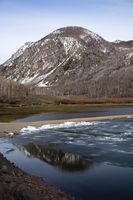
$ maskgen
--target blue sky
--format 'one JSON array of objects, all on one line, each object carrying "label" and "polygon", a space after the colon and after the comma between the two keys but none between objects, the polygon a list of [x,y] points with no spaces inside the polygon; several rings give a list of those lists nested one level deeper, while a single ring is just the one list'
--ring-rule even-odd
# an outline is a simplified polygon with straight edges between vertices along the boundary
[{"label": "blue sky", "polygon": [[99,34],[107,40],[112,41],[117,39],[124,40],[133,40],[133,0],[0,0],[0,28],[1,26],[0,35],[0,63],[4,62],[7,59],[23,44],[27,41],[36,41],[40,39],[58,28],[68,26],[81,26],[86,28]]}]

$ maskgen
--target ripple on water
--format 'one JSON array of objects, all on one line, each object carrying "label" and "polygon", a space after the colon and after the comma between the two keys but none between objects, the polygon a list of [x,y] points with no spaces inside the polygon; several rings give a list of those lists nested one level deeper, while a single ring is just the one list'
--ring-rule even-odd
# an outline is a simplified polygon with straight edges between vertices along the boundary
[{"label": "ripple on water", "polygon": [[[132,187],[133,183],[133,122],[107,121],[109,122],[98,122],[92,123],[88,122],[80,123],[70,123],[51,125],[45,125],[41,127],[28,127],[21,130],[20,134],[12,138],[4,140],[0,140],[0,150],[3,151],[6,156],[17,165],[22,167],[26,171],[38,176],[42,177],[47,180],[50,184],[55,185],[72,194],[77,195],[81,199],[88,200],[88,197],[95,200],[100,199],[104,200],[108,199],[108,194],[114,195],[111,199],[133,199],[128,196],[133,197]],[[115,194],[111,192],[115,190]],[[100,194],[102,198],[99,198]]]}]

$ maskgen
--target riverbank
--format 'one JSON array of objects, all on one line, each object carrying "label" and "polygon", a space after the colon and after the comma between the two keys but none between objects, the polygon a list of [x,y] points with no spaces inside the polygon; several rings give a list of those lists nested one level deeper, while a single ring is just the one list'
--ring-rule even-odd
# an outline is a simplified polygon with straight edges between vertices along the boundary
[{"label": "riverbank", "polygon": [[1,153],[0,154],[0,200],[71,200],[73,199],[63,192],[60,191],[51,186],[50,186],[45,182],[39,178],[32,176],[24,172],[13,164],[9,162],[6,158],[5,159]]},{"label": "riverbank", "polygon": [[[97,110],[99,113],[99,110],[111,109],[120,108],[118,109],[125,108],[132,108],[133,106],[133,104],[129,103],[130,104],[110,104],[112,103],[104,104],[59,104],[59,102],[55,103],[57,104],[36,105],[14,105],[4,104],[0,104],[0,122],[10,122],[14,121],[18,119],[22,119],[28,117],[39,114],[46,114],[52,115],[64,113],[66,114],[77,113],[97,113]],[[122,115],[121,111],[120,113],[117,113],[117,115]],[[130,113],[123,113],[126,114],[132,114]],[[112,115],[114,115],[113,112]]]},{"label": "riverbank", "polygon": [[114,116],[103,116],[97,117],[81,118],[72,119],[56,120],[43,121],[31,122],[18,122],[4,123],[0,123],[0,137],[6,136],[10,133],[18,134],[21,129],[28,126],[33,126],[38,127],[43,125],[52,124],[62,124],[66,122],[89,122],[96,121],[107,120],[120,119],[133,118],[133,115],[116,115]]}]

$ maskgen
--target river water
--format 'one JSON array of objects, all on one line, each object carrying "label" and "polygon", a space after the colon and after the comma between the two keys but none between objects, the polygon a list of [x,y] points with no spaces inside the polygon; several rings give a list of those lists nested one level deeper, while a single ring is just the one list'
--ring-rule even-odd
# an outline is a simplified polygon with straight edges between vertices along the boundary
[{"label": "river water", "polygon": [[66,119],[83,118],[93,117],[106,116],[122,115],[126,115],[133,114],[133,107],[117,107],[113,108],[109,107],[108,108],[104,108],[100,107],[102,108],[90,108],[89,111],[86,111],[74,113],[44,113],[27,117],[25,118],[16,120],[16,122],[29,122],[40,121],[55,120]]},{"label": "river water", "polygon": [[84,122],[78,123],[71,122],[58,125],[45,125],[39,128],[33,127],[28,127],[21,130],[20,135],[10,138],[4,138],[0,140],[0,150],[9,160],[13,162],[22,169],[34,175],[41,177],[49,183],[57,187],[70,194],[79,200],[110,200],[114,199],[121,200],[133,200],[133,121],[128,119],[124,121],[114,121]]}]

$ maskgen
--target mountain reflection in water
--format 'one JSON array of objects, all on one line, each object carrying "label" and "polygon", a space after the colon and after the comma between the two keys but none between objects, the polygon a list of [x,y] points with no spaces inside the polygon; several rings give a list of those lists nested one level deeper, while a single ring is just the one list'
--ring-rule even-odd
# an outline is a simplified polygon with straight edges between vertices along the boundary
[{"label": "mountain reflection in water", "polygon": [[53,144],[47,144],[43,145],[37,144],[30,143],[23,145],[19,148],[26,154],[27,157],[36,157],[52,165],[57,167],[59,169],[67,171],[83,171],[93,167],[96,165],[95,161],[91,159],[84,157],[80,155],[70,154],[72,153],[67,153],[63,152],[63,150],[57,148],[57,145]]}]

